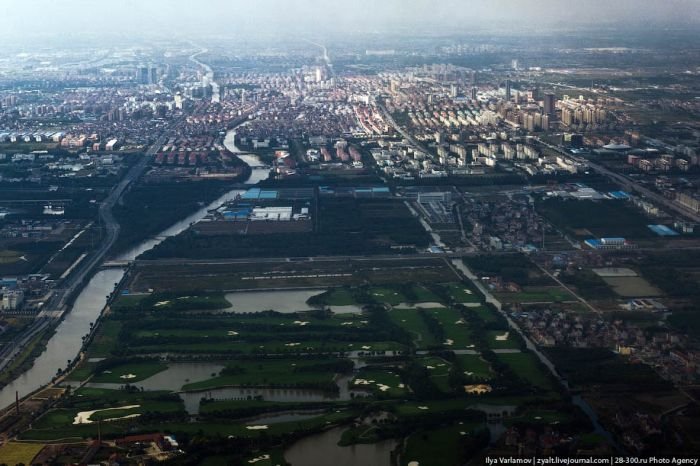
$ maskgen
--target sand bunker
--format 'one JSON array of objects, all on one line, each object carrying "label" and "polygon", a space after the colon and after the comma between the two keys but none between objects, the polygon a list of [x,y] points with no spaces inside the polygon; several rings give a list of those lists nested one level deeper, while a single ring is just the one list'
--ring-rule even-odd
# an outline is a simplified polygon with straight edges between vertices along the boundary
[{"label": "sand bunker", "polygon": [[[122,410],[135,409],[140,407],[140,405],[130,405],[126,406],[100,409],[89,411],[83,411],[76,414],[73,424],[75,425],[82,424],[91,424],[95,422],[90,419],[92,415],[98,412],[102,412],[116,410]],[[130,418],[137,417],[141,414],[131,414],[123,417],[106,419],[102,420],[102,422],[106,422]]]},{"label": "sand bunker", "polygon": [[495,340],[498,341],[504,341],[508,340],[509,336],[509,332],[505,332],[503,335],[499,335],[495,336]]},{"label": "sand bunker", "polygon": [[268,454],[264,454],[260,456],[252,459],[248,461],[248,463],[253,464],[258,462],[261,461],[269,460],[270,459],[270,455]]}]

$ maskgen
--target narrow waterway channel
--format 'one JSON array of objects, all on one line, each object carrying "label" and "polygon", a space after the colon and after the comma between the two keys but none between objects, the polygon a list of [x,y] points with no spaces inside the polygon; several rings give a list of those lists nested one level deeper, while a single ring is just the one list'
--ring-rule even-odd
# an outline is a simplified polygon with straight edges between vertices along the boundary
[{"label": "narrow waterway channel", "polygon": [[[0,409],[4,409],[15,401],[15,393],[19,394],[20,398],[49,383],[56,374],[58,369],[64,369],[69,361],[76,357],[82,345],[82,337],[90,331],[90,323],[94,323],[102,311],[106,303],[107,295],[113,291],[116,283],[120,282],[126,270],[122,269],[97,270],[76,299],[71,310],[57,327],[55,333],[48,342],[46,351],[36,358],[32,367],[0,391]],[[147,239],[120,255],[118,260],[132,260],[144,252],[151,249],[168,237],[177,235],[186,229],[193,223],[207,215],[208,211],[219,207],[225,202],[233,199],[243,191],[236,189],[228,192],[206,206],[182,220],[177,222],[154,238]],[[253,169],[246,183],[251,185],[267,178],[269,171],[257,156],[242,154],[238,156]],[[234,143],[235,128],[227,133],[224,144],[230,151],[236,153],[240,152]]]}]

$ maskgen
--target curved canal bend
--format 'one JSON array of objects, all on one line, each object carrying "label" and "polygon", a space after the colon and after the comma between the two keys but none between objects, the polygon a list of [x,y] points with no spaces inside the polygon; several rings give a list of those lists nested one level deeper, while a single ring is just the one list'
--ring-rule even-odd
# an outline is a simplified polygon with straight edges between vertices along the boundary
[{"label": "curved canal bend", "polygon": [[[70,311],[59,324],[54,334],[49,340],[45,351],[35,359],[33,366],[0,391],[0,410],[14,403],[16,391],[21,398],[49,383],[56,374],[58,369],[64,369],[69,361],[74,359],[78,354],[82,345],[82,337],[90,331],[90,324],[96,321],[106,304],[106,298],[114,289],[116,283],[120,282],[125,273],[124,269],[98,270],[77,297]],[[228,192],[206,206],[182,220],[177,222],[154,238],[147,239],[120,255],[118,260],[132,260],[144,252],[153,248],[167,237],[175,236],[206,215],[209,210],[217,208],[227,201],[233,199],[243,191],[236,189]],[[267,178],[269,171],[256,155],[238,154],[240,158],[253,169],[246,183],[252,185]],[[234,143],[235,128],[227,133],[224,144],[230,151],[236,153],[240,152]]]}]

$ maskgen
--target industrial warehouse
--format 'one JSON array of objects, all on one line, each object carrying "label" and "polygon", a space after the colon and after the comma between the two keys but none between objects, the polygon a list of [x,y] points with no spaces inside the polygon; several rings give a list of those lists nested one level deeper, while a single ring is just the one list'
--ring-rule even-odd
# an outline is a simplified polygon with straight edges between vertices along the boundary
[{"label": "industrial warehouse", "polygon": [[236,234],[241,235],[304,232],[312,231],[313,225],[311,221],[310,210],[314,196],[314,190],[262,190],[258,188],[252,188],[231,201],[212,211],[203,219],[194,226],[194,230],[197,234],[206,235]]}]

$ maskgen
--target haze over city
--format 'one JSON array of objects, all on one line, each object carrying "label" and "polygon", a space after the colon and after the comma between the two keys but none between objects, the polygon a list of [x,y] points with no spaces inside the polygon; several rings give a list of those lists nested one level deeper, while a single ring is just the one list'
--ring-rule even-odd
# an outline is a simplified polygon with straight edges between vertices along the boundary
[{"label": "haze over city", "polygon": [[696,25],[700,20],[700,3],[696,0],[614,0],[446,0],[438,2],[423,0],[350,1],[304,0],[261,0],[253,2],[245,0],[126,0],[120,1],[64,0],[59,2],[47,0],[4,0],[0,6],[0,15],[3,19],[2,36],[12,36],[18,34],[29,39],[35,36],[92,34],[96,33],[181,36],[185,34],[205,34],[276,33],[280,34],[305,32],[312,35],[320,32],[397,31],[439,34],[446,31],[468,33],[494,27],[541,31],[544,27],[601,23],[634,26],[655,24],[674,25]]}]

